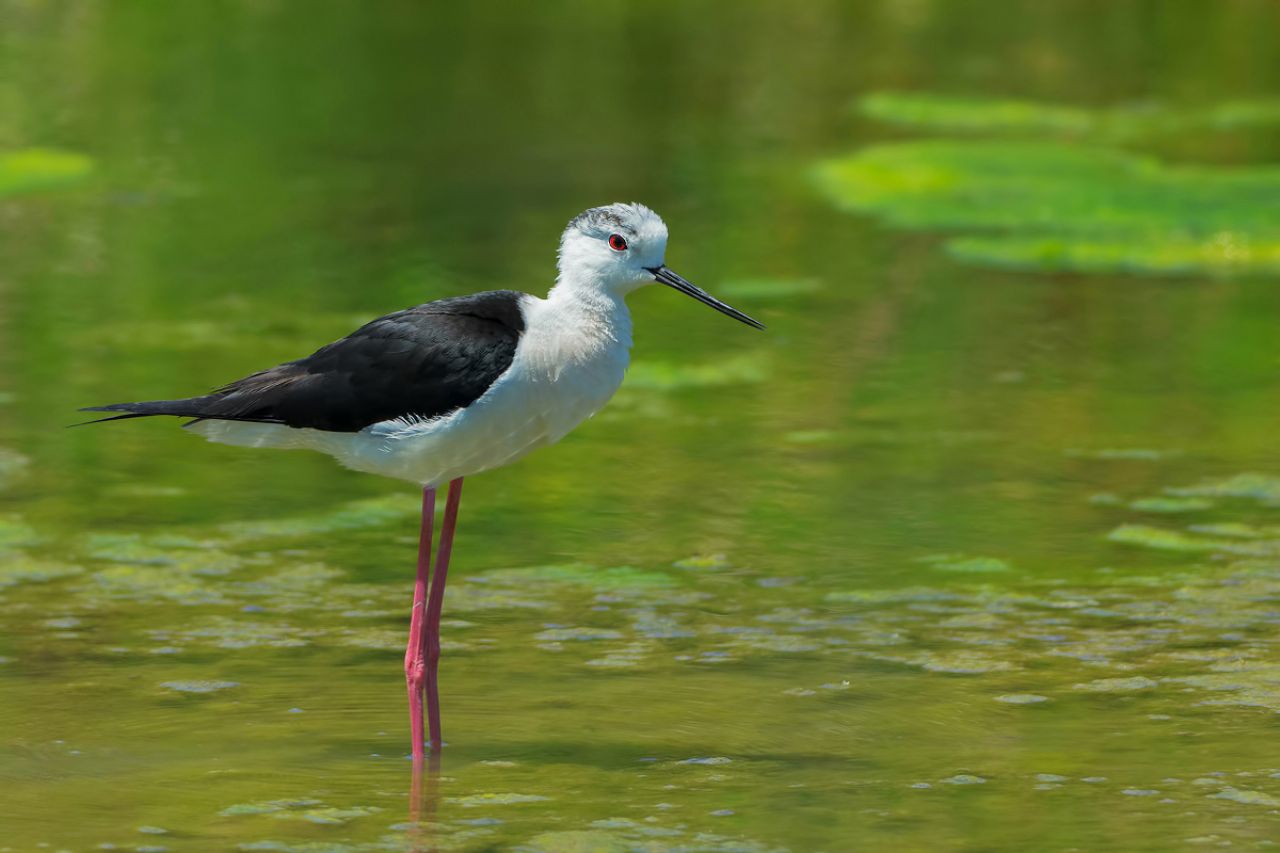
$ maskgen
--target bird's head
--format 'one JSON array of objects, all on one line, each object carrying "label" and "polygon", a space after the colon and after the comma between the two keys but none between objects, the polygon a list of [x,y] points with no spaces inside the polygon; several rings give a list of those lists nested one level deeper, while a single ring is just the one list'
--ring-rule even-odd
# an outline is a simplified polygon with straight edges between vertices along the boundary
[{"label": "bird's head", "polygon": [[763,329],[763,325],[690,283],[665,266],[665,253],[668,234],[667,226],[655,212],[640,204],[616,203],[587,210],[570,221],[563,234],[559,250],[560,281],[576,288],[592,289],[620,297],[644,285],[656,283],[665,284],[751,326]]}]

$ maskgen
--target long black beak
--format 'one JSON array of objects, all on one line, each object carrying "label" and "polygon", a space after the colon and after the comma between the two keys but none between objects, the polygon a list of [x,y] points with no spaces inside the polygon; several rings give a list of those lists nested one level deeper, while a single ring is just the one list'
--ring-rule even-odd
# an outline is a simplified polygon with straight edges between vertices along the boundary
[{"label": "long black beak", "polygon": [[766,329],[764,325],[746,314],[720,301],[705,291],[689,282],[665,266],[659,266],[645,269],[653,275],[656,281],[669,286],[681,292],[686,294],[718,311],[757,329]]}]

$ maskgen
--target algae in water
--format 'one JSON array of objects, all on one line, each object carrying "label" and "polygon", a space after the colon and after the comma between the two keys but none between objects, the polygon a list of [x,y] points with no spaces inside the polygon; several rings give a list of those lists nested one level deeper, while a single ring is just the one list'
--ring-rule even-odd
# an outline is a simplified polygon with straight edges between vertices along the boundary
[{"label": "algae in water", "polygon": [[1196,130],[1227,131],[1280,126],[1280,99],[1231,100],[1199,107],[1180,107],[1157,103],[1135,103],[1100,109],[1023,99],[954,96],[935,93],[876,92],[859,99],[856,106],[863,115],[885,123],[927,132],[1086,137],[1116,141]]},{"label": "algae in water", "polygon": [[1127,272],[1157,274],[1275,274],[1280,271],[1280,168],[1269,165],[1238,167],[1173,165],[1117,148],[1117,144],[1198,130],[1229,131],[1280,126],[1280,99],[1240,100],[1190,108],[1143,104],[1098,109],[1014,99],[881,92],[863,97],[857,105],[869,118],[923,132],[942,132],[955,137],[877,145],[819,164],[816,175],[821,190],[839,207],[880,217],[894,227],[955,232],[946,242],[948,252],[963,262],[1036,271]]},{"label": "algae in water", "polygon": [[960,232],[946,242],[949,253],[961,260],[995,266],[1046,271],[1280,274],[1280,167],[1169,166],[1155,159],[1108,148],[1048,141],[929,140],[876,146],[821,164],[816,174],[821,189],[839,207],[880,217],[895,227]]},{"label": "algae in water", "polygon": [[75,182],[87,176],[92,171],[93,163],[89,158],[77,153],[45,148],[27,148],[0,154],[0,197],[54,188]]}]

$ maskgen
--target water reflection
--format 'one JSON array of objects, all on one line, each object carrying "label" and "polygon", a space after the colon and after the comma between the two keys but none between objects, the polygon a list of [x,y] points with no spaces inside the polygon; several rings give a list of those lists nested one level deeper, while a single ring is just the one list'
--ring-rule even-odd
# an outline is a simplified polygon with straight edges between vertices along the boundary
[{"label": "water reflection", "polygon": [[423,853],[436,850],[438,841],[438,813],[441,793],[440,789],[442,757],[438,750],[433,749],[427,753],[425,760],[415,760],[412,765],[409,804],[409,842],[415,853]]}]

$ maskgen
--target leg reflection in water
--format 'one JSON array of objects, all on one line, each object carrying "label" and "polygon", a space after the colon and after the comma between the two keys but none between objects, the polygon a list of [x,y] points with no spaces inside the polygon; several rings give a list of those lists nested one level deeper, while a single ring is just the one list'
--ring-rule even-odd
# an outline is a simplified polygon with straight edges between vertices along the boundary
[{"label": "leg reflection in water", "polygon": [[414,853],[426,853],[437,849],[436,831],[437,827],[436,817],[440,796],[441,757],[439,752],[433,751],[426,756],[426,761],[414,761],[413,766],[410,796],[408,840]]}]

